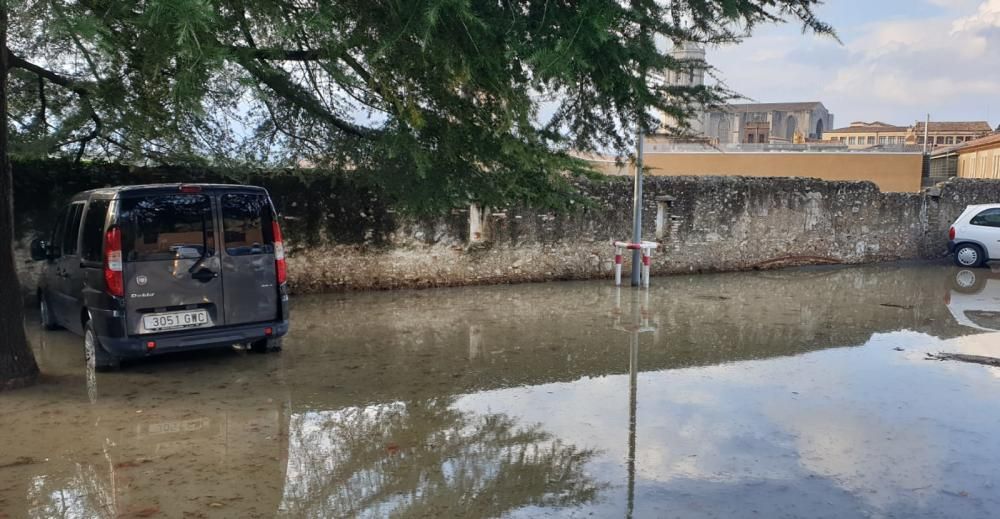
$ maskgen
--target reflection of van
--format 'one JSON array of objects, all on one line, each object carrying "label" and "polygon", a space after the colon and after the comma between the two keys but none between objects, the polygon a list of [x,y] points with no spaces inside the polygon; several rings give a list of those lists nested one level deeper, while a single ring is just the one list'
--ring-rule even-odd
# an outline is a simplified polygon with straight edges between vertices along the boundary
[{"label": "reflection of van", "polygon": [[288,303],[284,251],[280,228],[268,193],[262,188],[246,186],[161,184],[100,189],[77,194],[62,211],[48,240],[32,242],[32,258],[47,261],[39,281],[38,298],[43,325],[51,329],[59,325],[83,335],[88,361],[102,368],[114,368],[123,359],[168,352],[246,343],[259,352],[280,350],[280,338],[288,331]]},{"label": "reflection of van", "polygon": [[987,271],[975,271],[966,269],[957,271],[952,281],[952,285],[947,302],[948,309],[959,325],[986,331],[1000,331],[1000,275]]}]

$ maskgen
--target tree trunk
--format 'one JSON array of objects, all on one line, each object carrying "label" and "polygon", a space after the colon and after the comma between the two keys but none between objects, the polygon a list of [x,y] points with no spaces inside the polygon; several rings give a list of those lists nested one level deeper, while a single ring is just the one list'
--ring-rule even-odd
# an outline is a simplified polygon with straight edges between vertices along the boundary
[{"label": "tree trunk", "polygon": [[20,284],[17,277],[14,252],[13,185],[8,153],[7,102],[8,72],[8,58],[6,50],[8,9],[7,0],[0,0],[0,41],[3,45],[0,55],[0,115],[2,119],[0,126],[0,300],[0,375],[0,390],[31,384],[37,377],[38,369],[24,330],[24,308]]}]

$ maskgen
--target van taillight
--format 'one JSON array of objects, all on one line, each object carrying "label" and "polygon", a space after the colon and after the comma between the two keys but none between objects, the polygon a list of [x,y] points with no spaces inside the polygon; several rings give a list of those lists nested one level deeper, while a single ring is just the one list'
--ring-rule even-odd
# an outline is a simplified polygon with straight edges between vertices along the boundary
[{"label": "van taillight", "polygon": [[105,233],[104,250],[104,275],[107,291],[111,296],[124,297],[123,269],[121,239],[121,232],[119,227],[112,227]]},{"label": "van taillight", "polygon": [[283,240],[280,227],[277,221],[273,221],[272,225],[274,245],[275,264],[278,284],[284,284],[287,280],[287,268],[285,256],[285,252],[283,244]]},{"label": "van taillight", "polygon": [[954,227],[951,227],[949,230],[949,238],[950,240],[954,240],[956,236],[956,231]]}]

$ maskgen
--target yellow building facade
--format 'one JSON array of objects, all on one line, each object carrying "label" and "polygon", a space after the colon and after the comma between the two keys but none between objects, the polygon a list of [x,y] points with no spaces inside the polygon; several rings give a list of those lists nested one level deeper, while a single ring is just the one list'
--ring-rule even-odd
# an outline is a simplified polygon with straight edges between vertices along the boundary
[{"label": "yellow building facade", "polygon": [[965,178],[977,178],[1000,179],[1000,134],[995,134],[969,142],[956,150],[958,154],[958,176]]},{"label": "yellow building facade", "polygon": [[762,177],[806,177],[834,181],[872,181],[884,192],[917,192],[921,189],[922,173],[922,153],[835,152],[649,152],[644,155],[644,163],[647,174],[657,176],[739,176]]}]

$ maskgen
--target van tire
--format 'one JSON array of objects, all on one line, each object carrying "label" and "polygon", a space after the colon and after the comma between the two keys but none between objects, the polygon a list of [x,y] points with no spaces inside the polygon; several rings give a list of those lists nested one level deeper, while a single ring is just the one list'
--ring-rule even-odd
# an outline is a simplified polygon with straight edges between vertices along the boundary
[{"label": "van tire", "polygon": [[273,353],[282,351],[283,344],[282,338],[269,338],[257,340],[251,343],[250,348],[254,353]]},{"label": "van tire", "polygon": [[964,243],[956,246],[954,253],[954,259],[956,264],[961,267],[972,268],[980,267],[985,264],[985,255],[981,247],[975,244],[968,243]]},{"label": "van tire", "polygon": [[97,371],[114,371],[120,369],[120,359],[106,350],[100,343],[95,329],[92,322],[88,320],[85,326],[84,339],[84,351],[88,369],[92,366]]},{"label": "van tire", "polygon": [[38,295],[40,318],[42,327],[46,330],[57,330],[59,327],[52,314],[51,309],[44,294],[41,291]]}]

